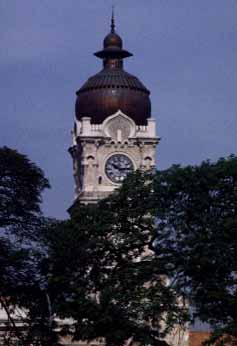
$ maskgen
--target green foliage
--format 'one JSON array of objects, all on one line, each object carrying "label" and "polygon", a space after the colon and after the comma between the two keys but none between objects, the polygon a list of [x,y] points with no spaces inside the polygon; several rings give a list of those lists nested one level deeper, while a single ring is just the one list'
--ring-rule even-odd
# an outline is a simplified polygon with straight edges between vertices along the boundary
[{"label": "green foliage", "polygon": [[10,149],[6,147],[2,147],[0,150],[0,228],[2,228],[16,232],[22,235],[39,223],[41,196],[42,191],[46,188],[49,188],[49,184],[42,171],[24,155],[20,154],[15,150]]},{"label": "green foliage", "polygon": [[154,203],[156,208],[157,224],[156,250],[158,258],[166,263],[167,268],[176,280],[176,289],[180,289],[182,293],[188,296],[195,309],[194,315],[199,317],[203,321],[210,323],[222,335],[226,333],[236,338],[237,312],[237,157],[231,156],[226,159],[221,159],[215,164],[204,162],[199,166],[190,166],[186,167],[174,166],[163,172],[158,172],[154,181]]},{"label": "green foliage", "polygon": [[[152,177],[137,172],[135,175],[128,178],[121,188],[108,198],[95,205],[83,206],[74,211],[71,219],[60,226],[55,230],[57,237],[51,234],[52,238],[49,242],[49,258],[52,274],[50,284],[54,292],[58,291],[57,314],[60,318],[71,317],[74,321],[74,339],[85,340],[91,340],[102,337],[110,345],[123,345],[125,341],[131,339],[142,344],[164,345],[163,337],[173,328],[175,323],[184,323],[187,317],[187,310],[178,304],[176,292],[168,285],[165,277],[166,269],[157,261],[157,257],[149,249],[151,239],[154,235],[154,218],[148,214],[151,209]],[[67,334],[70,328],[66,330]]]},{"label": "green foliage", "polygon": [[[215,331],[209,343],[219,340],[223,344],[236,341],[237,333],[237,212],[237,158],[233,156],[220,160],[215,164],[206,161],[199,166],[173,166],[169,169],[155,174],[137,172],[129,176],[121,187],[106,199],[95,205],[74,207],[70,220],[60,222],[44,219],[40,213],[41,192],[49,186],[42,171],[22,155],[7,148],[0,148],[0,226],[3,231],[0,241],[0,304],[10,316],[16,306],[26,312],[24,335],[20,333],[9,316],[10,334],[4,345],[14,345],[15,340],[21,345],[42,346],[59,345],[59,336],[71,335],[74,340],[91,340],[102,337],[108,345],[123,345],[127,340],[147,345],[164,345],[164,338],[177,323],[183,325],[189,319],[184,305],[180,304],[182,298],[188,298],[194,307],[194,315],[214,326]],[[55,317],[61,318],[59,329]]]},{"label": "green foliage", "polygon": [[[143,344],[158,345],[165,345],[163,338],[173,327],[175,323],[184,323],[187,316],[186,310],[179,306],[176,293],[166,282],[166,269],[158,263],[155,254],[148,251],[154,232],[154,219],[151,214],[152,177],[138,173],[128,178],[122,187],[107,199],[91,206],[80,206],[68,221],[60,222],[43,219],[40,211],[41,193],[49,185],[41,170],[20,154],[5,147],[0,152],[0,191],[1,195],[0,220],[2,229],[9,231],[9,238],[5,232],[0,240],[1,251],[0,260],[0,303],[9,317],[8,333],[4,345],[44,346],[59,345],[59,337],[63,335],[71,335],[74,340],[91,340],[102,337],[109,345],[122,345],[129,339]],[[24,323],[24,334],[19,331],[12,316],[16,308],[24,312],[20,320]],[[56,317],[61,319],[59,328]],[[72,322],[68,323],[67,316]]]},{"label": "green foliage", "polygon": [[[50,186],[42,171],[25,156],[12,149],[4,147],[0,149],[0,259],[0,306],[5,312],[8,318],[8,332],[5,336],[4,345],[48,345],[48,343],[43,343],[39,344],[39,339],[44,340],[43,334],[50,333],[46,321],[48,317],[45,312],[41,313],[43,306],[47,308],[46,298],[41,299],[44,290],[42,288],[42,276],[40,272],[40,268],[43,254],[36,247],[36,241],[39,237],[39,232],[46,220],[43,220],[40,208],[41,198],[42,191]],[[16,312],[16,308],[26,312],[18,318],[25,324],[25,332],[23,335],[17,327],[17,323],[13,317],[13,313]],[[39,319],[40,313],[43,318]]]}]

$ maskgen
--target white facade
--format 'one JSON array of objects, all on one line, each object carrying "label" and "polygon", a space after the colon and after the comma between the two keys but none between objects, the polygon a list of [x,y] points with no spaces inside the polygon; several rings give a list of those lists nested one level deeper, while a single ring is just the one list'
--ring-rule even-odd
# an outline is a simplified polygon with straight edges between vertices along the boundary
[{"label": "white facade", "polygon": [[105,169],[106,163],[110,156],[117,154],[122,154],[127,156],[132,162],[135,170],[150,170],[155,168],[156,147],[160,139],[156,136],[156,124],[154,119],[147,119],[147,126],[137,126],[133,120],[119,110],[114,114],[105,119],[102,124],[91,124],[91,118],[87,117],[82,118],[81,121],[76,120],[74,128],[72,132],[73,136],[73,145],[69,150],[73,159],[73,165],[75,184],[75,200],[79,200],[82,203],[92,203],[97,201],[101,198],[105,197],[120,185],[108,178]]}]

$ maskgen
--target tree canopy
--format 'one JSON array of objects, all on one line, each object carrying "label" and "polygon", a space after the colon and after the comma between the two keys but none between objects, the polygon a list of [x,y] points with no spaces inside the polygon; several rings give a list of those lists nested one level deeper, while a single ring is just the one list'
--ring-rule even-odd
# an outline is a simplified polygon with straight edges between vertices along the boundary
[{"label": "tree canopy", "polygon": [[24,233],[28,230],[31,230],[39,221],[41,213],[40,206],[42,199],[42,193],[44,189],[49,188],[49,182],[45,177],[41,169],[33,163],[24,155],[19,153],[15,150],[5,147],[1,147],[0,150],[0,227],[12,231]]},{"label": "tree canopy", "polygon": [[225,159],[221,159],[216,163],[204,162],[199,166],[190,166],[184,167],[174,166],[167,170],[156,174],[154,182],[154,193],[153,198],[155,206],[157,219],[157,232],[155,242],[156,253],[159,259],[165,262],[176,282],[176,286],[190,301],[194,308],[194,316],[198,316],[203,322],[208,322],[215,331],[213,340],[224,335],[230,335],[235,342],[237,338],[237,200],[237,157],[231,156]]},{"label": "tree canopy", "polygon": [[[136,172],[128,177],[120,188],[107,198],[94,205],[75,206],[69,219],[65,221],[48,220],[41,215],[40,206],[43,191],[49,184],[42,171],[26,157],[9,148],[0,148],[0,222],[2,233],[0,240],[0,303],[9,316],[10,335],[6,336],[5,345],[43,346],[60,345],[60,338],[67,335],[74,340],[92,340],[102,338],[107,345],[117,346],[134,343],[158,346],[165,345],[165,337],[178,325],[184,326],[189,317],[185,303],[188,299],[193,308],[193,316],[209,323],[215,331],[210,342],[220,339],[223,344],[228,336],[233,344],[237,338],[237,213],[237,157],[231,156],[214,163],[207,161],[198,166],[173,166],[167,170],[149,173]],[[24,324],[25,332],[20,334],[11,317],[17,306],[25,313],[21,320]]]},{"label": "tree canopy", "polygon": [[[165,345],[164,338],[176,323],[185,323],[187,316],[186,308],[178,303],[176,292],[166,284],[166,269],[157,263],[157,258],[149,249],[151,240],[154,235],[154,218],[149,214],[151,203],[151,184],[145,175],[138,173],[128,179],[121,188],[105,200],[91,206],[80,206],[67,221],[59,222],[43,219],[40,211],[41,193],[48,185],[42,171],[25,157],[10,149],[4,148],[0,153],[2,157],[2,179],[0,184],[2,196],[2,224],[15,236],[1,239],[4,257],[0,257],[1,304],[9,316],[10,334],[6,335],[5,345],[44,346],[60,344],[60,337],[71,335],[73,340],[93,340],[101,337],[109,345],[123,345],[125,341],[136,342],[153,345]],[[20,320],[24,326],[24,332],[20,333],[12,316],[15,310],[23,312]],[[17,164],[13,165],[14,157]],[[5,205],[10,211],[5,211]]]},{"label": "tree canopy", "polygon": [[[34,307],[42,289],[39,281],[39,267],[42,255],[36,248],[36,241],[39,237],[39,232],[46,220],[43,219],[40,207],[42,199],[42,193],[44,189],[49,188],[49,184],[42,171],[25,156],[12,149],[3,146],[0,150],[0,306],[5,312],[8,320],[7,327],[8,332],[4,336],[4,345],[31,345],[33,325],[36,326],[36,320],[33,316]],[[20,330],[18,321],[25,326],[26,331],[24,337]],[[18,311],[18,316],[13,318],[15,312]],[[24,311],[29,311],[27,315]]]},{"label": "tree canopy", "polygon": [[[98,338],[103,338],[107,345],[123,345],[127,341],[153,345],[165,345],[164,338],[178,324],[183,326],[187,318],[187,311],[185,306],[181,305],[176,292],[167,284],[166,269],[157,259],[153,252],[149,250],[151,240],[154,235],[154,218],[149,214],[151,205],[151,190],[152,184],[147,181],[146,175],[138,173],[126,180],[120,189],[106,199],[90,206],[82,206],[73,213],[71,220],[67,221],[56,229],[57,237],[51,234],[53,241],[48,241],[49,247],[49,259],[53,275],[51,283],[54,292],[59,291],[56,314],[63,319],[67,317],[73,318],[73,337],[77,340],[92,340]],[[72,329],[72,325],[68,325],[67,333]]]}]

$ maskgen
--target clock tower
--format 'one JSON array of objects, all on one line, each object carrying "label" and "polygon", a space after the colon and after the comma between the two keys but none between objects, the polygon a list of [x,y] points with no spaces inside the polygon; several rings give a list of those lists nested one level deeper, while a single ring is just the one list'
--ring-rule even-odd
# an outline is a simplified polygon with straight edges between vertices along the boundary
[{"label": "clock tower", "polygon": [[150,92],[138,78],[126,72],[123,67],[124,59],[133,56],[129,51],[123,49],[123,43],[121,38],[115,31],[114,17],[112,14],[111,31],[105,38],[103,44],[103,49],[93,54],[102,60],[103,66],[101,71],[88,79],[86,83],[76,92],[75,121],[72,133],[73,143],[69,150],[73,160],[73,168],[75,183],[75,199],[73,207],[80,203],[94,203],[105,197],[120,185],[129,173],[135,170],[152,170],[155,166],[156,147],[159,141],[156,132],[156,122],[151,116]]}]

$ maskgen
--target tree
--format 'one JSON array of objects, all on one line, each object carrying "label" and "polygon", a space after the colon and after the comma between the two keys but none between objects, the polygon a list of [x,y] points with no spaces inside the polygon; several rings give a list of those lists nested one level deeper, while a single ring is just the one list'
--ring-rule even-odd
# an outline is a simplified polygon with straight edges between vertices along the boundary
[{"label": "tree", "polygon": [[49,188],[49,182],[45,177],[41,169],[29,160],[26,156],[21,154],[16,151],[6,147],[2,147],[0,150],[0,229],[13,231],[19,235],[23,235],[39,224],[41,214],[40,205],[42,198],[42,193],[45,188]]},{"label": "tree", "polygon": [[154,235],[154,218],[150,216],[152,187],[151,180],[144,174],[136,173],[133,177],[129,177],[120,189],[105,200],[101,201],[96,205],[82,206],[73,212],[71,219],[61,224],[55,229],[55,233],[48,233],[48,261],[51,272],[49,281],[51,289],[57,297],[54,302],[56,307],[55,313],[62,319],[72,318],[73,323],[63,327],[66,334],[71,333],[75,340],[91,340],[102,337],[107,345],[123,345],[125,341],[136,342],[149,345],[165,345],[164,338],[178,323],[183,325],[187,317],[186,307],[180,304],[177,294],[167,282],[166,278],[167,270],[157,259],[153,252],[149,250],[151,239]]},{"label": "tree", "polygon": [[[42,215],[40,208],[40,204],[42,200],[42,193],[45,188],[49,188],[49,184],[42,171],[25,156],[14,150],[4,147],[0,149],[0,228],[1,232],[0,237],[0,302],[1,308],[5,310],[8,320],[8,326],[4,341],[6,345],[37,345],[31,341],[37,338],[34,333],[35,327],[39,320],[39,306],[45,306],[45,298],[40,300],[43,291],[42,287],[42,276],[40,276],[40,267],[42,263],[42,250],[37,249],[37,241],[40,230],[46,222]],[[25,330],[22,334],[17,326],[19,320],[24,326]],[[13,314],[17,311],[25,312],[17,319],[13,318]],[[40,319],[41,323],[46,320],[45,316]],[[37,299],[40,303],[35,310]],[[40,329],[37,328],[38,336]],[[33,314],[37,309],[37,314]]]},{"label": "tree", "polygon": [[[96,205],[80,206],[74,209],[70,219],[62,222],[44,219],[40,211],[41,193],[48,185],[42,171],[15,151],[5,148],[0,151],[0,197],[0,217],[1,227],[5,232],[0,239],[0,302],[8,314],[16,307],[22,308],[26,313],[24,334],[20,334],[9,316],[12,334],[4,345],[17,345],[32,346],[60,345],[59,337],[70,334],[74,340],[91,340],[102,338],[108,346],[133,343],[165,346],[165,337],[177,324],[184,325],[188,318],[186,306],[181,303],[181,298],[188,298],[194,309],[193,315],[212,325],[216,329],[210,341],[220,340],[224,345],[226,338],[235,345],[237,337],[237,212],[237,158],[233,156],[213,164],[207,161],[198,166],[173,166],[168,170],[154,174],[137,172],[127,178],[123,185],[110,196]],[[11,235],[6,239],[6,230]]]},{"label": "tree", "polygon": [[190,166],[184,167],[174,166],[165,171],[157,173],[154,181],[153,194],[155,213],[157,220],[157,233],[155,237],[155,247],[158,259],[164,263],[176,281],[176,289],[189,298],[190,302],[194,307],[194,316],[198,316],[201,320],[209,323],[215,330],[211,342],[218,339],[229,336],[233,342],[237,343],[237,157],[231,156],[225,159],[220,159],[217,163],[213,164],[208,161],[204,162],[199,166]]}]

